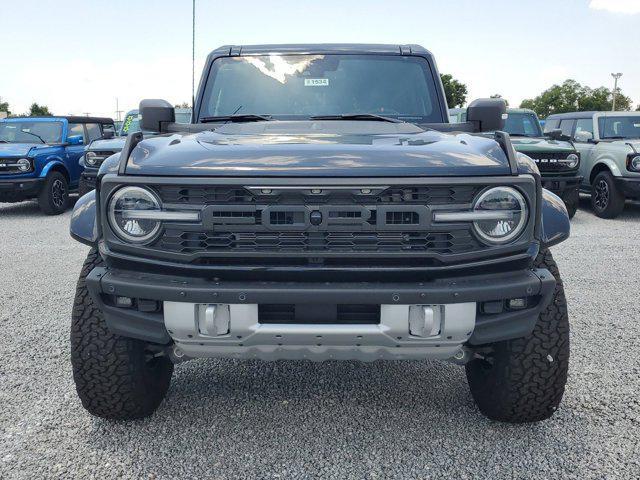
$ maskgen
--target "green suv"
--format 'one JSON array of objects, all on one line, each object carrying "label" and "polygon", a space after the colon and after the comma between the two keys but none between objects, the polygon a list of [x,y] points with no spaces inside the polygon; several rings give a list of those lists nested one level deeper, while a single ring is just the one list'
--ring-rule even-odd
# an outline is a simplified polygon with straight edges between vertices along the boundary
[{"label": "green suv", "polygon": [[596,215],[602,218],[615,218],[623,211],[626,199],[640,200],[640,112],[573,112],[549,116],[544,130],[561,129],[563,134],[572,138],[581,155],[582,161],[580,170],[583,180],[580,190],[591,194],[591,204]]},{"label": "green suv", "polygon": [[[580,155],[574,146],[561,132],[548,128],[545,136],[535,112],[528,109],[508,109],[504,129],[511,136],[511,140],[515,150],[528,156],[535,161],[541,173],[543,186],[560,197],[565,204],[570,217],[575,215],[579,201],[579,189],[582,178],[579,174]],[[466,121],[466,109],[457,109],[449,109],[451,123],[460,123]]]}]

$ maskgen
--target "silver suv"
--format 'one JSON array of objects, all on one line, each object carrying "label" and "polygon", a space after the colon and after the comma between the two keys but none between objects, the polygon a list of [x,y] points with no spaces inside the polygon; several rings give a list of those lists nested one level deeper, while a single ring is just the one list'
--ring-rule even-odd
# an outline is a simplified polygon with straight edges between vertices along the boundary
[{"label": "silver suv", "polygon": [[640,112],[573,112],[548,116],[545,125],[545,133],[560,128],[564,135],[571,137],[581,156],[580,173],[583,177],[581,191],[591,194],[591,201],[594,212],[601,218],[615,218],[623,211],[626,199],[640,199]]}]

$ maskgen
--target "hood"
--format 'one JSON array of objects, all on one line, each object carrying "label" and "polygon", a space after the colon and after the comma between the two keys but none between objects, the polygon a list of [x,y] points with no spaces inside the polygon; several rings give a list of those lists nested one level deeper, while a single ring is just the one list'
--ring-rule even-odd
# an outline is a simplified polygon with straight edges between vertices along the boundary
[{"label": "hood", "polygon": [[26,157],[32,149],[36,149],[47,148],[49,145],[38,145],[23,143],[0,143],[0,157]]},{"label": "hood", "polygon": [[115,138],[100,140],[94,140],[87,148],[88,151],[109,151],[118,152],[122,150],[126,141],[126,137],[113,137]]},{"label": "hood", "polygon": [[435,131],[425,131],[411,124],[361,121],[273,121],[222,125],[211,131],[157,136],[145,139],[136,146],[129,158],[125,173],[135,175],[189,176],[260,176],[356,177],[379,176],[457,176],[510,175],[508,159],[498,144],[492,139],[466,134],[446,134]]},{"label": "hood", "polygon": [[628,149],[630,148],[636,151],[636,152],[640,152],[640,139],[630,139],[628,140],[616,140],[609,142],[613,145],[624,147]]},{"label": "hood", "polygon": [[576,151],[575,147],[570,142],[564,141],[557,141],[542,137],[537,137],[533,138],[529,137],[523,137],[511,136],[511,140],[514,147],[517,151],[527,154],[527,153],[546,152],[544,153],[553,152],[565,152],[568,154]]}]

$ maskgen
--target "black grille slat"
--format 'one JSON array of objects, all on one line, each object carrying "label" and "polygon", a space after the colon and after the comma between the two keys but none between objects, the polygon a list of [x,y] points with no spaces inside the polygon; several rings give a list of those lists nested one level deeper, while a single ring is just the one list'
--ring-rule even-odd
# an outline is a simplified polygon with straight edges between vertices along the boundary
[{"label": "black grille slat", "polygon": [[267,324],[281,323],[292,324],[296,323],[303,324],[307,323],[326,324],[356,324],[363,325],[380,323],[380,305],[372,304],[343,304],[333,305],[334,309],[335,316],[325,318],[323,314],[317,321],[309,321],[301,315],[300,311],[296,312],[296,304],[258,304],[258,323]]}]

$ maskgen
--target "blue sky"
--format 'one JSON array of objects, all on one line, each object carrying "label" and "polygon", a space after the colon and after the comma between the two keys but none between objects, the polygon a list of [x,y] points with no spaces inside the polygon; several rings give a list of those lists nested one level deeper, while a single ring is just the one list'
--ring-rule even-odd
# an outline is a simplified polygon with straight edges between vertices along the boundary
[{"label": "blue sky", "polygon": [[[196,0],[196,80],[207,52],[222,44],[341,42],[386,43],[419,43],[434,52],[441,71],[449,73],[469,85],[469,99],[500,93],[514,105],[569,77],[592,87],[612,85],[611,72],[624,72],[619,87],[638,104],[640,100],[640,0],[496,0],[402,1],[378,0],[252,1],[231,2]],[[63,1],[32,0],[20,2],[0,0],[0,97],[9,102],[14,112],[24,112],[33,101],[48,105],[55,114],[82,113],[115,116],[117,96],[122,110],[136,107],[141,98],[164,98],[175,103],[191,99],[191,0],[155,0]]]}]

